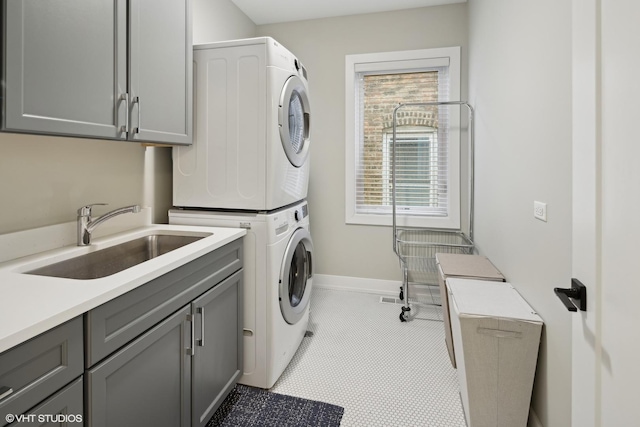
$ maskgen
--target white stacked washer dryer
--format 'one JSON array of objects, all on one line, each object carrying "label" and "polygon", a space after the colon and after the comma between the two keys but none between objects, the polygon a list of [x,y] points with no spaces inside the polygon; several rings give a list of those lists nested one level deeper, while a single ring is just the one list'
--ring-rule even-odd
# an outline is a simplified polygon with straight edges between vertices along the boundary
[{"label": "white stacked washer dryer", "polygon": [[306,199],[309,176],[309,128],[310,114],[306,70],[293,54],[270,37],[198,45],[194,45],[194,100],[195,106],[194,145],[174,148],[173,154],[173,205],[178,206],[239,210],[269,211]]},{"label": "white stacked washer dryer", "polygon": [[244,373],[239,382],[250,386],[271,388],[287,366],[301,342],[307,329],[312,279],[313,244],[309,232],[309,217],[306,200],[309,175],[309,135],[310,113],[306,70],[295,56],[272,38],[262,37],[194,46],[194,100],[195,104],[194,145],[173,148],[173,208],[169,213],[169,223],[175,224],[248,228],[244,243]]}]

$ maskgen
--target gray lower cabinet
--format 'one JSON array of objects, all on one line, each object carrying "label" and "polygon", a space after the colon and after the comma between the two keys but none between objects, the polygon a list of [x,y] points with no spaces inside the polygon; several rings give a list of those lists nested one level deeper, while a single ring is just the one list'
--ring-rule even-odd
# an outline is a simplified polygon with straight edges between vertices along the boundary
[{"label": "gray lower cabinet", "polygon": [[157,426],[204,426],[234,386],[242,371],[242,337],[243,299],[242,240],[237,240],[172,271],[87,313],[85,319],[86,364],[89,368],[85,371],[86,393],[86,425],[118,427],[124,425]]},{"label": "gray lower cabinet", "polygon": [[0,354],[0,425],[74,426],[109,427],[134,426],[175,427],[204,426],[234,386],[243,369],[242,327],[243,311],[243,240],[235,240],[86,313]]},{"label": "gray lower cabinet", "polygon": [[85,344],[86,366],[91,367],[167,317],[184,305],[188,304],[223,280],[242,268],[243,261],[242,240],[237,240],[196,259],[90,311],[85,314]]},{"label": "gray lower cabinet", "polygon": [[83,412],[83,378],[81,377],[70,384],[36,407],[31,410],[23,417],[9,425],[12,427],[27,426],[48,427],[66,427],[83,426],[84,417]]},{"label": "gray lower cabinet", "polygon": [[192,385],[192,426],[205,426],[228,394],[235,385],[243,370],[242,331],[242,307],[243,299],[242,272],[238,272],[197,299],[192,304],[192,312],[195,316],[196,324],[196,337],[192,367],[193,376]]},{"label": "gray lower cabinet", "polygon": [[3,24],[2,129],[8,131],[182,144],[192,144],[192,64],[190,0],[5,0],[2,16]]},{"label": "gray lower cabinet", "polygon": [[89,426],[100,427],[110,426],[115,427],[125,426],[186,427],[190,426],[191,360],[187,352],[190,347],[191,335],[190,323],[187,319],[190,314],[190,307],[186,306],[96,366],[88,370],[85,376],[87,384],[87,418]]},{"label": "gray lower cabinet", "polygon": [[[32,409],[81,376],[84,368],[83,359],[83,331],[82,318],[78,317],[46,332],[1,354],[0,355],[0,426],[8,423],[7,416],[17,416],[29,413]],[[76,414],[82,415],[82,403],[73,407],[80,411]],[[67,404],[60,402],[65,398],[60,398],[57,404],[63,407]]]}]

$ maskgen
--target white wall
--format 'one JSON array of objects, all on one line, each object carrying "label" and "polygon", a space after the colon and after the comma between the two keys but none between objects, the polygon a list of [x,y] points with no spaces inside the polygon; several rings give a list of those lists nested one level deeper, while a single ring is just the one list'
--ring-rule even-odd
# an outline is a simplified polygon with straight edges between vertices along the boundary
[{"label": "white wall", "polygon": [[15,231],[76,220],[76,210],[85,204],[102,202],[109,203],[108,207],[96,208],[96,213],[104,213],[107,209],[143,202],[143,181],[145,149],[139,144],[115,141],[101,141],[81,139],[12,134],[1,133],[0,138],[0,198],[2,206],[0,210],[0,234]]},{"label": "white wall", "polygon": [[229,0],[193,0],[192,4],[193,10],[193,44],[198,44],[226,40],[254,37],[256,26],[236,5]]},{"label": "white wall", "polygon": [[[400,280],[401,276],[397,258],[392,249],[392,232],[390,227],[345,225],[345,55],[352,54],[453,46],[462,46],[462,69],[466,71],[466,51],[467,33],[466,4],[421,8],[402,11],[331,18],[258,26],[257,35],[274,37],[296,55],[308,69],[309,77],[311,110],[311,171],[308,197],[314,246],[315,270],[318,274],[394,280]],[[466,72],[462,71],[463,94],[466,88]]]},{"label": "white wall", "polygon": [[[476,242],[481,252],[488,256],[514,285],[545,321],[532,406],[544,427],[563,427],[571,425],[571,316],[553,293],[553,287],[570,287],[571,261],[571,118],[571,0],[546,0],[527,2],[469,0],[469,98],[476,111]],[[548,223],[533,218],[533,200],[545,202],[548,207]]]}]

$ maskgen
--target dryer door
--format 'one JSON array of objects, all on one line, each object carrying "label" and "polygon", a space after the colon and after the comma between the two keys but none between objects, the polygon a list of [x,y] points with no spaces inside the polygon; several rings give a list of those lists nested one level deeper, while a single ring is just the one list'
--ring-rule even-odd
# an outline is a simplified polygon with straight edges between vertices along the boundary
[{"label": "dryer door", "polygon": [[304,163],[308,155],[309,147],[310,110],[308,97],[306,92],[306,88],[303,82],[299,77],[294,75],[287,80],[282,91],[279,104],[279,127],[282,145],[285,152],[291,164],[296,167],[301,167]]},{"label": "dryer door", "polygon": [[294,324],[302,318],[309,302],[312,284],[312,266],[313,246],[309,232],[303,228],[299,228],[292,235],[286,249],[280,274],[279,289],[279,296],[281,312],[286,322],[290,324]]}]

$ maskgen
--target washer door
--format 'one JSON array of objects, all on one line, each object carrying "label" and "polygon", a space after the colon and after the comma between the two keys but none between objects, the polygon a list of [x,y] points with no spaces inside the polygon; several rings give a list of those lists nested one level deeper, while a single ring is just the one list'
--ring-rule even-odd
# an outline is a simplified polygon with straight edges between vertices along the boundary
[{"label": "washer door", "polygon": [[304,163],[308,155],[309,145],[310,107],[305,87],[302,80],[296,76],[291,76],[286,82],[282,91],[279,104],[279,127],[282,145],[287,157],[292,165],[296,167],[301,167]]},{"label": "washer door", "polygon": [[281,312],[285,321],[290,324],[294,324],[300,320],[303,316],[310,299],[312,280],[312,260],[313,246],[309,232],[303,228],[299,228],[293,234],[287,246],[284,256],[280,275],[279,288],[279,296]]}]

